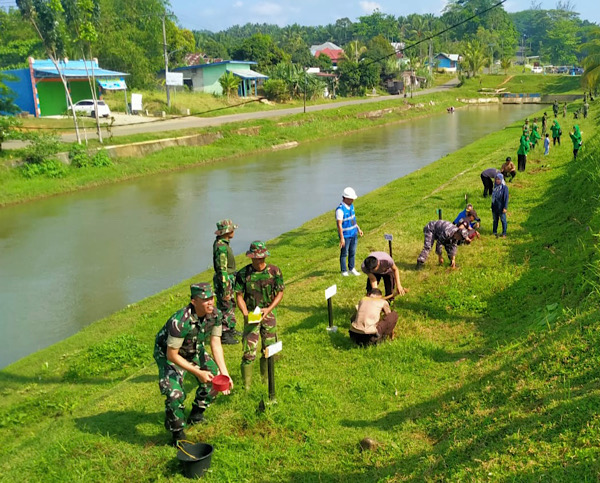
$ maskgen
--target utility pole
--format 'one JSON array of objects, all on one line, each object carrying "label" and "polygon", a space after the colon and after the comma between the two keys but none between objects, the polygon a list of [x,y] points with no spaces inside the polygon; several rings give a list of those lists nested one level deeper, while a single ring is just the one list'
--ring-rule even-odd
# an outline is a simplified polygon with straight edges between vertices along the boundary
[{"label": "utility pole", "polygon": [[168,76],[168,55],[167,51],[166,32],[166,12],[162,18],[163,45],[165,65],[165,83],[167,103],[167,107],[171,108],[170,95],[169,86],[167,78]]}]

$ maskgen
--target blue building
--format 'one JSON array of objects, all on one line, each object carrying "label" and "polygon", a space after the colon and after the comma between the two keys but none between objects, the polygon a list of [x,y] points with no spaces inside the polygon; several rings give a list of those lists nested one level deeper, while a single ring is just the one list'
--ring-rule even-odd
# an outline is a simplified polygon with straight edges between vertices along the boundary
[{"label": "blue building", "polygon": [[[59,73],[51,60],[40,60],[29,58],[29,68],[3,71],[16,79],[3,82],[16,94],[15,104],[24,112],[29,112],[37,117],[51,115],[58,115],[65,114],[68,109],[67,97]],[[107,90],[126,90],[126,85],[124,77],[128,74],[100,68],[96,59],[89,61],[61,59],[58,64],[60,71],[66,79],[73,103],[86,99],[93,98],[88,77],[93,72],[96,82],[96,91],[99,97]]]},{"label": "blue building", "polygon": [[458,54],[454,54],[438,53],[434,58],[437,62],[437,68],[446,72],[456,72],[458,63],[460,59]]}]

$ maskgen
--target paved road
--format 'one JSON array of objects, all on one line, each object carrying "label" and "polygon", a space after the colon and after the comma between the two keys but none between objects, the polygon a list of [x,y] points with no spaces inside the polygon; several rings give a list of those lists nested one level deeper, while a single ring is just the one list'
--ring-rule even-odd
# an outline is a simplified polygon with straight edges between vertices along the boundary
[{"label": "paved road", "polygon": [[[268,111],[261,111],[228,115],[206,118],[192,116],[174,119],[158,120],[154,122],[146,122],[113,127],[113,136],[123,136],[142,133],[175,131],[193,128],[198,128],[248,120],[272,118],[303,112],[303,107],[283,109]],[[398,99],[398,96],[378,96],[364,99],[314,105],[305,107],[307,112],[313,112],[338,108],[344,106],[377,102],[388,100]],[[452,89],[458,85],[458,78],[453,80],[441,86],[414,92],[413,97]],[[3,148],[13,149],[25,146],[22,142],[12,141],[3,144]],[[64,142],[73,142],[77,139],[74,134],[66,134],[61,137]]]}]

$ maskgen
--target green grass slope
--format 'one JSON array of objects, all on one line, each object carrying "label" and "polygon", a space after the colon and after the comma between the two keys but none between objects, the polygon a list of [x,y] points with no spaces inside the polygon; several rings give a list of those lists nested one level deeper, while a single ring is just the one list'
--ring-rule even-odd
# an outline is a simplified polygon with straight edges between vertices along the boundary
[{"label": "green grass slope", "polygon": [[[600,262],[596,240],[600,231],[598,106],[593,106],[591,118],[580,123],[586,141],[579,160],[573,163],[565,121],[563,145],[545,158],[540,148],[529,158],[527,173],[519,173],[510,187],[509,238],[493,238],[488,200],[481,199],[480,171],[516,154],[520,124],[485,137],[429,166],[358,199],[355,208],[366,237],[359,241],[358,259],[374,249],[386,249],[383,233],[394,233],[394,255],[409,293],[394,303],[400,315],[396,340],[374,348],[356,349],[346,336],[352,308],[364,291],[365,277],[342,279],[338,274],[336,234],[331,211],[270,242],[271,261],[282,268],[287,287],[279,315],[279,332],[285,348],[277,365],[277,403],[260,414],[256,406],[267,391],[256,376],[251,393],[240,391],[240,347],[225,347],[226,359],[237,388],[232,396],[219,398],[208,411],[208,424],[189,430],[190,439],[213,443],[215,451],[207,481],[345,481],[596,481],[599,473],[600,333],[599,326]],[[1,393],[0,406],[0,481],[184,481],[163,426],[163,404],[151,355],[154,336],[169,315],[187,302],[187,282],[131,306],[51,348],[32,355],[0,372]],[[466,193],[483,218],[482,238],[459,250],[456,270],[438,266],[433,255],[422,272],[412,270],[422,244],[422,229],[440,207],[449,219],[463,208]],[[335,282],[338,286],[334,312],[338,333],[328,335],[324,289]],[[367,436],[379,442],[373,451],[361,452],[358,443]],[[208,271],[193,280],[211,280]]]}]

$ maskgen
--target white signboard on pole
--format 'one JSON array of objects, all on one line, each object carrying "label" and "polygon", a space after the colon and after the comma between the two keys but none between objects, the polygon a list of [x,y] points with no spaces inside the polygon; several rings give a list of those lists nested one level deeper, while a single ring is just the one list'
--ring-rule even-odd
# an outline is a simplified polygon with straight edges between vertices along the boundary
[{"label": "white signboard on pole", "polygon": [[391,234],[384,234],[384,239],[387,241],[393,241],[393,235]]},{"label": "white signboard on pole", "polygon": [[325,291],[325,295],[326,301],[335,295],[336,295],[337,291],[337,285],[332,285],[332,286],[326,289]]},{"label": "white signboard on pole", "polygon": [[167,72],[166,75],[166,85],[171,86],[183,86],[183,73],[177,72]]},{"label": "white signboard on pole", "polygon": [[265,358],[269,358],[282,350],[282,341],[278,341],[278,342],[266,347],[264,353],[265,354]]},{"label": "white signboard on pole", "polygon": [[135,93],[131,93],[131,111],[134,112],[138,112],[142,111],[142,94]]}]

